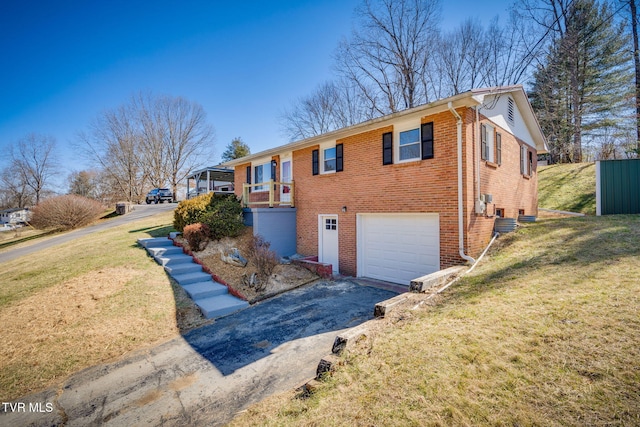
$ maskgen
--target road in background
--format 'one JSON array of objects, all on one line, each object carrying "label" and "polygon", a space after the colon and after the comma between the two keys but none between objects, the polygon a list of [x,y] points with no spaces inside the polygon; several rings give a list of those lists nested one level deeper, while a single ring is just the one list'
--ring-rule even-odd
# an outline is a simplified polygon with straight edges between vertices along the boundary
[{"label": "road in background", "polygon": [[0,263],[6,262],[23,256],[31,254],[40,250],[49,248],[90,234],[108,229],[161,213],[174,210],[177,205],[172,203],[165,204],[135,205],[134,210],[127,214],[103,221],[99,223],[49,238],[35,239],[30,245],[17,248],[12,248],[0,254]]}]

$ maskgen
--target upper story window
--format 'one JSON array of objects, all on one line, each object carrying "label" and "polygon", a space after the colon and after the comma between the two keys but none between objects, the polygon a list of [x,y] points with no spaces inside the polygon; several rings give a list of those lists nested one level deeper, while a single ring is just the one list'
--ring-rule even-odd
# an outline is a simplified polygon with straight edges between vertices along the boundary
[{"label": "upper story window", "polygon": [[496,162],[495,157],[495,130],[493,126],[486,124],[481,124],[481,156],[483,160],[494,163]]},{"label": "upper story window", "polygon": [[329,143],[321,144],[320,148],[312,151],[312,173],[313,175],[334,173],[343,171],[344,166],[343,143],[337,144],[333,142]]},{"label": "upper story window", "polygon": [[417,127],[416,129],[407,130],[399,133],[399,160],[401,161],[416,160],[420,159],[420,131]]},{"label": "upper story window", "polygon": [[394,125],[394,131],[386,133],[382,135],[382,153],[383,165],[429,159],[434,158],[433,126],[433,122],[418,124],[414,121]]},{"label": "upper story window", "polygon": [[323,168],[322,172],[324,173],[335,172],[336,168],[336,146],[329,148],[323,150]]}]

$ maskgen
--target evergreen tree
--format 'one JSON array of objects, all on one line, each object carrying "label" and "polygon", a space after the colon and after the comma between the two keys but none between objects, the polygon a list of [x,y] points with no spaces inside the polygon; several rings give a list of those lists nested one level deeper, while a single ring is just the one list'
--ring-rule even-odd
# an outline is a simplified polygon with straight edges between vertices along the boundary
[{"label": "evergreen tree", "polygon": [[628,106],[629,92],[632,87],[631,80],[630,56],[627,47],[629,40],[623,24],[616,25],[613,19],[614,13],[606,2],[600,5],[593,0],[576,0],[569,4],[558,20],[562,20],[550,45],[545,63],[536,69],[530,95],[532,104],[538,115],[542,127],[549,140],[551,154],[553,162],[582,162],[583,136],[594,136],[601,130],[623,125],[624,111]]},{"label": "evergreen tree", "polygon": [[222,161],[224,162],[240,158],[246,156],[250,154],[250,149],[248,145],[242,141],[241,137],[235,137],[227,146],[225,150],[222,155]]}]

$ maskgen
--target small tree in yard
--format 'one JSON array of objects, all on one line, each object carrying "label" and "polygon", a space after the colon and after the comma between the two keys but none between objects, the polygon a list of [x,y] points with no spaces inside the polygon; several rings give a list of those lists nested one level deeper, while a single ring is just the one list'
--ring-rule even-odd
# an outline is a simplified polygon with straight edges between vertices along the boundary
[{"label": "small tree in yard", "polygon": [[183,235],[189,246],[192,251],[198,251],[203,250],[207,243],[209,238],[210,232],[209,228],[206,224],[198,223],[188,225],[184,228]]},{"label": "small tree in yard", "polygon": [[256,284],[256,290],[260,291],[265,288],[268,280],[276,266],[279,264],[279,258],[277,254],[270,249],[270,243],[264,240],[263,236],[255,235],[252,238],[248,255],[256,267],[257,271],[258,280]]},{"label": "small tree in yard", "polygon": [[103,206],[98,202],[81,196],[73,195],[65,195],[44,200],[32,210],[31,226],[40,229],[67,230],[85,226],[100,218],[104,210]]}]

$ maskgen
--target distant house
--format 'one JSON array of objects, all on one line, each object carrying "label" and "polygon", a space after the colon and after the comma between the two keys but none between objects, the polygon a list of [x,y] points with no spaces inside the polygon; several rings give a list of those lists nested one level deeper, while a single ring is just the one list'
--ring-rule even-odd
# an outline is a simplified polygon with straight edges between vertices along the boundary
[{"label": "distant house", "polygon": [[[537,155],[547,152],[546,142],[523,87],[519,85],[474,90],[325,134],[294,142],[222,164],[235,169],[235,193],[242,197],[254,224],[262,227],[262,233],[278,228],[277,236],[285,235],[288,228],[293,228],[293,248],[298,254],[317,257],[319,261],[332,264],[335,273],[408,284],[411,279],[468,261],[480,255],[492,236],[496,217],[516,218],[520,215],[537,215]],[[277,211],[289,212],[277,218]]]},{"label": "distant house", "polygon": [[30,210],[27,208],[14,208],[10,209],[0,210],[0,224],[9,224],[13,225],[28,222],[30,218]]}]

